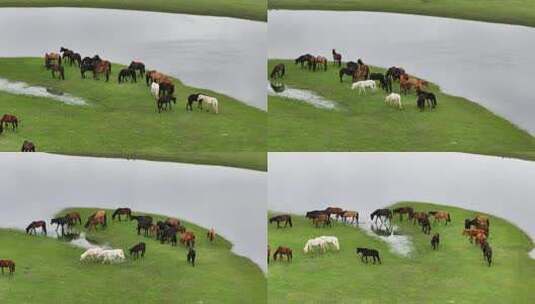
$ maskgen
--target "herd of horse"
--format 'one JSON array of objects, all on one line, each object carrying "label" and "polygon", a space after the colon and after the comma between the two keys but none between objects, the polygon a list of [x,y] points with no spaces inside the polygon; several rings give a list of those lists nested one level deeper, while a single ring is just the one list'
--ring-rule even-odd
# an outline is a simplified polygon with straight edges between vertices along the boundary
[{"label": "herd of horse", "polygon": [[[153,237],[162,244],[169,243],[174,247],[179,242],[187,248],[186,261],[194,267],[196,258],[195,242],[196,237],[193,231],[188,231],[181,221],[175,218],[168,218],[163,221],[158,221],[154,223],[153,217],[146,215],[133,215],[131,208],[117,208],[112,214],[112,221],[122,222],[124,220],[137,222],[136,232],[139,236],[143,230],[145,236],[149,237]],[[92,247],[84,252],[80,257],[80,261],[84,262],[88,261],[106,263],[118,263],[124,261],[124,253],[122,249],[111,249],[107,250],[99,247]],[[66,238],[73,234],[74,227],[78,225],[82,225],[82,218],[79,212],[72,211],[58,217],[51,219],[50,225],[55,226],[55,230],[59,238]],[[88,231],[95,231],[99,228],[104,229],[108,226],[107,210],[97,210],[88,217],[83,227]],[[25,230],[27,235],[47,235],[47,223],[43,220],[37,220],[30,223]],[[130,255],[133,259],[144,258],[146,251],[148,245],[144,242],[140,242],[128,249]],[[3,274],[6,267],[12,275],[15,271],[15,263],[13,260],[3,259],[0,262],[0,267]],[[206,232],[206,237],[209,242],[214,242],[217,236],[214,227]]]},{"label": "herd of horse", "polygon": [[[407,74],[403,68],[394,66],[390,67],[385,73],[371,72],[370,67],[363,62],[360,58],[355,62],[349,60],[342,68],[342,54],[338,53],[335,49],[332,49],[333,64],[339,67],[338,77],[342,84],[345,75],[352,77],[352,84],[351,88],[358,90],[359,94],[365,93],[369,89],[376,91],[376,82],[379,82],[380,87],[388,94],[385,98],[385,104],[394,106],[403,110],[403,106],[400,94],[407,95],[414,89],[417,97],[416,102],[417,107],[423,112],[426,108],[433,109],[437,107],[437,99],[435,94],[424,90],[429,85],[426,81]],[[309,54],[305,54],[295,58],[295,64],[312,71],[327,71],[328,61],[326,57]],[[273,69],[270,75],[270,79],[282,78],[286,73],[286,69],[284,63],[278,63]],[[393,92],[393,83],[399,82],[399,93]]]},{"label": "herd of horse", "polygon": [[[418,224],[425,235],[431,235],[432,225],[443,223],[445,227],[453,221],[449,212],[440,210],[424,211],[415,211],[413,207],[405,206],[392,209],[386,208],[377,209],[370,213],[370,220],[375,224],[386,225],[390,225],[395,216],[399,216],[399,221],[403,222],[404,218],[413,225]],[[464,229],[462,234],[469,237],[470,243],[473,243],[481,248],[484,260],[491,266],[492,260],[492,249],[488,241],[490,222],[488,216],[482,215],[477,215],[472,219],[465,219]],[[317,228],[331,227],[334,221],[359,225],[359,215],[357,211],[344,210],[338,207],[329,207],[323,210],[314,210],[306,212],[305,217],[311,221],[313,226]],[[312,252],[318,252],[322,253],[327,251],[330,247],[340,251],[340,245],[338,239],[333,236],[321,236],[307,240],[303,251],[306,254]],[[355,253],[360,256],[362,262],[368,263],[368,258],[372,258],[374,265],[376,262],[381,263],[378,249],[358,247]],[[293,228],[292,217],[290,214],[279,214],[269,218],[269,223],[277,223],[277,228]],[[276,261],[286,257],[286,261],[291,262],[293,258],[293,251],[290,247],[281,245],[277,247],[273,255],[273,260]],[[439,233],[434,233],[430,240],[432,250],[438,250],[440,244],[441,238]],[[270,263],[271,247],[268,245],[268,263]],[[279,225],[284,222],[284,226]]]}]

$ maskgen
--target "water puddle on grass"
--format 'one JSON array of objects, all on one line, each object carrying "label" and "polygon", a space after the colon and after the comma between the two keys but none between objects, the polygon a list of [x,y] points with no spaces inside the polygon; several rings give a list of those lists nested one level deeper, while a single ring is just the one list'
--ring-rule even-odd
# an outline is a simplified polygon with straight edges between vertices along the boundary
[{"label": "water puddle on grass", "polygon": [[63,93],[54,89],[37,86],[31,86],[24,82],[12,82],[6,79],[0,78],[0,91],[4,91],[8,93],[19,95],[24,95],[47,98],[53,99],[69,105],[88,105],[84,99],[71,95],[67,93]]},{"label": "water puddle on grass", "polygon": [[411,239],[409,236],[401,234],[399,231],[399,227],[395,225],[389,226],[383,226],[370,222],[362,227],[365,232],[369,235],[380,239],[388,244],[390,248],[391,252],[399,255],[405,257],[409,257],[412,251],[413,247]]},{"label": "water puddle on grass", "polygon": [[284,91],[278,93],[274,91],[272,87],[268,83],[268,94],[271,96],[276,96],[284,98],[292,99],[305,102],[317,108],[324,109],[332,110],[336,109],[336,102],[326,99],[309,90],[305,90],[286,87]]},{"label": "water puddle on grass", "polygon": [[529,254],[529,256],[533,259],[535,259],[535,249],[533,249]]},{"label": "water puddle on grass", "polygon": [[84,232],[80,232],[74,229],[69,231],[65,231],[64,235],[61,235],[61,227],[58,231],[52,230],[52,232],[49,236],[77,247],[85,249],[95,248],[97,247],[103,249],[112,249],[108,244],[100,244],[94,240],[88,239]]}]

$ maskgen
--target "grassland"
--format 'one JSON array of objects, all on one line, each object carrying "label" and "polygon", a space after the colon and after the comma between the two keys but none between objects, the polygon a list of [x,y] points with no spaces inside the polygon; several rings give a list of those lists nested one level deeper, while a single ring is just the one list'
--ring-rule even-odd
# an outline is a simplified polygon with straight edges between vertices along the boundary
[{"label": "grassland", "polygon": [[[0,302],[5,304],[18,303],[172,303],[265,303],[266,295],[265,277],[260,268],[246,258],[237,256],[230,251],[231,244],[219,236],[213,244],[205,238],[206,229],[190,223],[184,223],[187,228],[197,235],[196,249],[197,253],[196,267],[192,267],[186,263],[186,248],[181,245],[174,247],[159,244],[156,240],[138,236],[135,230],[135,222],[117,222],[108,223],[107,229],[89,233],[86,238],[126,250],[141,240],[147,244],[147,251],[144,259],[134,260],[128,258],[125,263],[113,265],[89,264],[80,264],[79,257],[85,250],[51,238],[27,236],[22,232],[12,230],[0,229],[0,258],[11,258],[16,262],[17,268],[14,276],[0,275]],[[72,209],[81,213],[84,219],[95,209]],[[165,217],[154,215],[158,220]]]},{"label": "grassland", "polygon": [[[276,63],[284,63],[286,67],[286,75],[283,80],[290,87],[312,91],[329,100],[336,102],[337,110],[318,109],[307,103],[276,96],[269,96],[268,139],[268,151],[366,151],[421,152],[430,151],[461,152],[535,159],[535,138],[525,131],[481,106],[466,99],[442,93],[437,85],[430,84],[428,89],[436,94],[438,99],[438,107],[432,111],[421,112],[417,109],[415,93],[401,96],[405,109],[401,111],[385,105],[384,100],[385,94],[381,89],[361,95],[350,88],[352,83],[347,75],[344,83],[339,83],[338,68],[330,66],[327,71],[312,72],[295,65],[292,61],[274,59],[269,61],[269,72]],[[384,72],[383,68],[371,67],[372,72]],[[395,82],[393,91],[399,91],[399,85]]]},{"label": "grassland", "polygon": [[[158,113],[149,89],[143,82],[122,84],[117,84],[117,74],[122,66],[113,64],[110,81],[93,80],[89,73],[87,79],[82,79],[78,68],[66,65],[66,81],[53,79],[43,66],[43,60],[39,58],[0,58],[0,77],[13,81],[22,81],[32,85],[54,88],[86,100],[89,106],[68,105],[51,99],[21,95],[14,95],[0,91],[0,110],[15,115],[23,122],[16,133],[7,129],[0,137],[0,151],[19,151],[23,141],[27,139],[35,143],[38,151],[80,155],[135,158],[223,165],[262,170],[266,170],[266,129],[267,113],[227,96],[206,90],[186,86],[175,78],[177,103],[171,111]],[[199,91],[216,96],[219,100],[221,112],[217,114],[197,111],[187,112],[184,105],[188,95]]]},{"label": "grassland", "polygon": [[[476,211],[426,203],[402,202],[397,205],[411,206],[418,210],[443,210],[451,213],[452,225],[436,224],[432,225],[432,233],[440,232],[441,242],[439,251],[432,251],[429,238],[411,223],[394,221],[402,233],[411,237],[413,248],[410,257],[404,257],[392,252],[386,243],[353,226],[337,223],[331,228],[316,228],[302,216],[294,216],[294,228],[277,229],[275,224],[269,226],[269,243],[272,248],[282,245],[293,248],[294,258],[292,263],[274,261],[269,265],[268,282],[268,303],[534,303],[535,295],[531,290],[535,283],[535,261],[527,255],[534,245],[528,236],[512,224],[495,216],[491,216],[491,235],[489,241],[493,247],[494,262],[490,268],[483,261],[481,250],[468,242],[461,234],[464,224],[464,219],[475,215]],[[338,237],[341,248],[340,252],[329,252],[323,255],[305,255],[302,250],[307,239],[321,235],[332,235]],[[355,253],[355,247],[378,248],[383,261],[383,265],[363,264]],[[361,219],[369,217],[361,214]]]}]

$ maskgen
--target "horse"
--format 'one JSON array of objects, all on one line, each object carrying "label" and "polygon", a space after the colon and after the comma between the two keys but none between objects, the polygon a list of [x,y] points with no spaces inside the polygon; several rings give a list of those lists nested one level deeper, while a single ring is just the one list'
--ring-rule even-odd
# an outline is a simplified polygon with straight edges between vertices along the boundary
[{"label": "horse", "polygon": [[409,220],[413,220],[413,224],[414,224],[420,220],[424,218],[428,218],[428,213],[422,212],[413,212],[411,216],[411,214],[409,214]]},{"label": "horse", "polygon": [[37,221],[34,221],[29,224],[26,228],[26,234],[30,234],[31,235],[33,231],[34,236],[35,235],[37,235],[37,228],[41,228],[42,233],[45,235],[47,235],[46,222],[41,220]]},{"label": "horse", "polygon": [[329,215],[323,210],[315,210],[307,212],[305,216],[306,218],[314,220],[316,217],[322,214],[327,214],[328,217]]},{"label": "horse", "polygon": [[61,80],[65,80],[65,78],[64,67],[60,65],[56,64],[53,64],[49,66],[50,71],[51,69],[51,74],[54,79],[56,78],[56,73],[60,74],[59,75],[58,79]]},{"label": "horse", "polygon": [[65,215],[65,216],[68,220],[69,221],[69,225],[75,225],[77,221],[81,226],[81,217],[79,213],[77,212],[70,212]]},{"label": "horse", "polygon": [[7,128],[9,123],[10,125],[11,123],[12,129],[14,132],[18,127],[18,123],[19,121],[17,117],[13,115],[9,114],[4,114],[0,120],[0,125],[4,125],[6,129]]},{"label": "horse", "polygon": [[158,113],[161,113],[162,110],[168,111],[167,110],[172,108],[172,103],[175,103],[176,105],[176,97],[169,95],[160,95],[160,96],[157,101],[157,105]]},{"label": "horse", "polygon": [[143,231],[144,229],[145,236],[148,236],[148,232],[151,225],[153,221],[153,218],[150,216],[135,216],[131,215],[130,218],[131,222],[132,220],[136,220],[138,222],[137,229],[137,234],[140,235],[142,229]]},{"label": "horse", "polygon": [[472,242],[473,244],[473,239],[477,237],[480,234],[485,234],[485,231],[481,229],[473,228],[469,228],[471,229],[464,229],[462,233],[463,236],[468,236],[471,244]]},{"label": "horse", "polygon": [[159,99],[159,94],[160,90],[159,88],[159,84],[155,82],[154,82],[151,84],[150,91],[153,97],[157,100]]},{"label": "horse", "polygon": [[164,223],[169,226],[177,228],[181,225],[181,221],[179,219],[175,218],[167,218]]},{"label": "horse", "polygon": [[202,100],[199,100],[199,96],[203,94],[200,93],[196,93],[188,96],[188,100],[186,106],[186,110],[189,111],[187,110],[193,111],[193,103],[197,101],[198,105],[197,107],[202,109]]},{"label": "horse", "polygon": [[153,82],[155,82],[159,84],[164,82],[171,83],[172,83],[168,76],[155,70],[151,70],[145,73],[146,82],[147,86],[151,84]]},{"label": "horse", "polygon": [[324,211],[330,218],[333,214],[336,215],[337,220],[343,213],[345,211],[342,208],[336,207],[327,207]]},{"label": "horse", "polygon": [[374,249],[364,248],[356,248],[356,254],[361,256],[361,261],[367,263],[368,263],[368,257],[372,257],[373,259],[373,263],[376,264],[376,260],[380,263],[378,264],[382,264],[379,254],[378,250]]},{"label": "horse", "polygon": [[178,229],[175,227],[173,227],[166,225],[163,227],[159,227],[164,229],[160,229],[160,234],[159,239],[161,244],[165,244],[163,243],[168,242],[173,246],[177,246],[177,236],[176,236]]},{"label": "horse", "polygon": [[359,222],[359,213],[356,211],[343,211],[342,215],[341,216],[342,220],[346,223],[356,223],[358,226]]},{"label": "horse", "polygon": [[85,57],[82,61],[80,65],[80,71],[82,79],[85,79],[85,72],[89,71],[93,71],[94,67],[94,63],[92,59],[89,57]]},{"label": "horse", "polygon": [[276,261],[277,261],[277,257],[278,255],[281,261],[282,261],[282,257],[285,256],[286,256],[288,262],[291,262],[293,257],[292,249],[287,247],[279,246],[276,250],[273,255],[273,260]]},{"label": "horse", "polygon": [[104,210],[98,210],[90,216],[89,216],[87,221],[84,227],[90,231],[91,229],[95,229],[96,231],[96,227],[99,223],[103,228],[107,226],[107,220],[106,211]]},{"label": "horse", "polygon": [[392,211],[389,209],[376,209],[375,211],[370,214],[370,219],[376,223],[378,218],[382,223],[383,219],[383,218],[388,219],[390,222],[392,218]]},{"label": "horse", "polygon": [[326,241],[320,238],[315,238],[307,241],[303,250],[305,254],[306,254],[313,251],[315,249],[313,248],[318,248],[320,252],[321,253],[325,252],[326,248]]},{"label": "horse", "polygon": [[126,82],[127,79],[130,78],[130,81],[133,82],[137,82],[136,71],[130,68],[124,68],[120,70],[118,77],[118,83]]},{"label": "horse", "polygon": [[393,214],[399,214],[400,218],[400,221],[403,221],[403,214],[408,214],[408,217],[411,218],[414,212],[413,208],[411,207],[398,207],[400,208],[396,208],[393,210]]},{"label": "horse", "polygon": [[[211,107],[215,114],[217,114],[219,113],[219,109],[218,102],[217,98],[206,95],[200,94],[198,97],[198,101],[202,103],[204,103]],[[202,110],[202,105],[201,108]]]},{"label": "horse", "polygon": [[310,65],[314,57],[313,55],[309,54],[299,56],[296,60],[295,58],[295,64],[300,64],[302,69],[304,67],[304,63],[308,63],[308,65]]},{"label": "horse", "polygon": [[128,220],[132,219],[131,218],[132,212],[130,208],[118,208],[113,212],[112,216],[112,220],[116,220],[115,219],[117,216],[120,222],[121,220],[121,215],[126,215]]},{"label": "horse", "polygon": [[431,108],[435,108],[437,105],[437,101],[436,97],[434,93],[424,91],[419,88],[421,87],[417,87],[416,90],[418,97],[422,97],[427,103],[430,109]]},{"label": "horse", "polygon": [[392,92],[392,84],[391,80],[381,73],[370,73],[369,79],[379,81],[381,89],[383,89],[385,92],[390,93]]},{"label": "horse", "polygon": [[4,273],[4,268],[8,268],[10,276],[11,274],[12,276],[15,271],[15,262],[11,260],[3,259],[1,260],[0,261],[0,268],[2,272],[3,275]]},{"label": "horse", "polygon": [[212,229],[208,230],[206,235],[208,240],[211,242],[213,242],[216,237],[216,234],[214,228],[210,228]]},{"label": "horse", "polygon": [[414,87],[418,92],[418,90],[422,90],[427,84],[427,82],[423,80],[413,77],[412,77],[407,74],[402,74],[399,79],[400,83],[400,87],[401,93],[406,94],[408,94],[410,90]]},{"label": "horse", "polygon": [[44,59],[45,63],[45,68],[48,69],[51,67],[52,63],[52,62],[56,62],[57,65],[61,65],[61,55],[57,53],[52,52],[50,53],[45,53]]},{"label": "horse", "polygon": [[366,93],[366,89],[370,88],[373,91],[377,90],[376,89],[376,85],[374,80],[361,80],[363,81],[358,81],[353,83],[351,87],[352,90],[358,89],[358,91],[359,95],[363,93]]},{"label": "horse", "polygon": [[476,235],[474,239],[475,240],[474,244],[477,245],[483,246],[484,242],[486,242],[487,238],[484,232],[483,232],[476,234]]},{"label": "horse", "polygon": [[33,143],[27,140],[25,140],[22,145],[21,150],[21,152],[34,152],[36,151],[35,146]]},{"label": "horse", "polygon": [[[130,69],[134,71],[139,71],[139,77],[143,77],[143,76],[145,73],[145,67],[144,63],[137,61],[132,61],[128,67]],[[135,76],[135,73],[134,74]]]},{"label": "horse", "polygon": [[332,49],[333,60],[333,64],[338,64],[339,68],[341,65],[342,60],[342,56],[339,52],[338,54],[335,49]]},{"label": "horse", "polygon": [[284,214],[282,215],[278,215],[270,218],[269,221],[270,224],[274,222],[278,223],[277,224],[277,228],[280,228],[280,222],[284,222],[284,228],[286,228],[289,223],[290,227],[293,227],[292,220],[291,216],[288,214]]},{"label": "horse", "polygon": [[334,246],[335,249],[339,251],[340,250],[339,239],[333,236],[320,236],[319,238],[325,242],[325,248],[328,248],[329,244],[330,245]]},{"label": "horse", "polygon": [[478,229],[484,230],[486,235],[488,236],[489,234],[489,229],[488,222],[486,221],[480,221],[476,218],[475,218],[471,220],[469,219],[465,219],[465,229],[470,229],[473,227],[477,228]]},{"label": "horse", "polygon": [[396,107],[400,110],[404,109],[401,101],[401,97],[399,94],[395,93],[391,93],[385,97],[385,104],[390,105],[392,105]]},{"label": "horse", "polygon": [[109,61],[105,60],[100,60],[95,63],[93,67],[93,78],[99,80],[98,75],[100,74],[104,74],[106,78],[106,82],[110,81],[109,80],[109,76],[111,72],[111,64]]},{"label": "horse", "polygon": [[393,66],[388,69],[385,76],[387,77],[385,78],[389,78],[393,80],[399,80],[401,76],[401,75],[405,74],[405,70],[402,68],[397,67]]},{"label": "horse", "polygon": [[194,268],[195,264],[196,253],[195,249],[193,247],[189,247],[188,249],[187,258],[187,263],[190,263]]},{"label": "horse", "polygon": [[437,250],[440,242],[440,236],[437,232],[436,234],[434,234],[431,240],[431,245],[433,250]]},{"label": "horse", "polygon": [[140,254],[143,259],[146,249],[146,244],[143,242],[141,242],[129,249],[129,252],[130,256],[133,256],[133,258],[139,258],[139,256]]},{"label": "horse", "polygon": [[431,225],[428,217],[423,217],[418,219],[418,222],[421,227],[423,233],[426,234],[430,234],[431,230]]},{"label": "horse", "polygon": [[169,80],[165,80],[167,81],[161,81],[159,84],[159,95],[168,95],[172,96],[174,94],[175,88],[174,84]]},{"label": "horse", "polygon": [[323,70],[326,71],[327,71],[328,63],[328,61],[326,57],[320,56],[316,56],[318,57],[314,57],[312,61],[311,60],[312,64],[313,71],[316,71],[316,69],[320,69],[322,64],[323,66]]},{"label": "horse", "polygon": [[358,62],[360,62],[355,70],[353,74],[353,82],[356,82],[362,80],[366,80],[368,79],[370,74],[370,70],[368,66],[362,63],[362,62],[359,58]]},{"label": "horse", "polygon": [[273,69],[270,75],[270,78],[273,79],[280,78],[284,77],[285,73],[285,65],[282,63],[278,64],[273,68]]},{"label": "horse", "polygon": [[322,226],[323,227],[332,225],[331,222],[330,216],[327,214],[320,214],[314,218],[313,219],[313,223],[317,229],[318,228],[319,228],[320,223]]},{"label": "horse", "polygon": [[489,267],[491,266],[492,260],[492,249],[489,243],[487,242],[486,242],[480,247],[482,247],[483,255],[484,258],[487,262]]},{"label": "horse", "polygon": [[182,233],[180,237],[180,243],[186,246],[190,247],[194,247],[195,245],[195,238],[196,238],[193,232],[189,231],[185,231],[187,232]]},{"label": "horse", "polygon": [[346,68],[342,68],[339,70],[339,74],[340,82],[343,82],[343,77],[344,75],[353,76],[355,69],[354,69],[347,67]]},{"label": "horse", "polygon": [[110,250],[102,250],[99,255],[98,257],[102,262],[104,264],[108,264],[119,263],[123,262],[126,258],[125,259],[124,251],[121,249],[112,249]]},{"label": "horse", "polygon": [[66,235],[64,233],[65,227],[66,225],[68,229],[69,228],[70,222],[66,215],[62,217],[60,217],[51,219],[51,225],[52,225],[56,224],[56,228],[55,231],[57,232],[59,228],[60,226],[61,228],[61,234],[62,236]]},{"label": "horse", "polygon": [[451,218],[449,213],[444,211],[429,211],[431,212],[427,212],[434,217],[434,223],[438,221],[439,222],[443,220],[445,220],[444,221],[446,225],[451,222]]}]

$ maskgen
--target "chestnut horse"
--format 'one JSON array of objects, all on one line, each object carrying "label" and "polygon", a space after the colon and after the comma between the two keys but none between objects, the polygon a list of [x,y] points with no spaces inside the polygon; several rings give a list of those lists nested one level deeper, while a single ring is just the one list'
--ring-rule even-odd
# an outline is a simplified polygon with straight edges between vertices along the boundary
[{"label": "chestnut horse", "polygon": [[88,229],[88,230],[95,229],[96,231],[96,227],[99,223],[102,227],[106,227],[107,224],[106,211],[102,210],[99,210],[90,216],[87,221],[84,227]]},{"label": "chestnut horse", "polygon": [[9,114],[4,114],[0,120],[0,125],[5,125],[5,128],[7,128],[9,123],[10,125],[11,123],[12,129],[14,132],[18,127],[18,122],[19,122],[17,117],[13,115]]},{"label": "chestnut horse", "polygon": [[111,64],[109,61],[105,60],[102,60],[95,62],[93,68],[93,78],[95,79],[99,79],[98,76],[100,74],[104,74],[106,78],[106,82],[108,82],[111,71]]},{"label": "chestnut horse", "polygon": [[320,56],[316,56],[318,57],[313,57],[312,61],[312,67],[313,71],[316,71],[316,69],[321,69],[321,65],[323,65],[323,70],[326,71],[327,71],[328,61],[326,57]]},{"label": "chestnut horse", "polygon": [[331,226],[331,220],[328,214],[320,214],[313,218],[313,223],[317,229],[319,226],[321,223],[322,227],[329,226]]},{"label": "chestnut horse", "polygon": [[473,228],[469,229],[464,229],[462,233],[462,235],[467,236],[469,237],[470,243],[473,243],[473,240],[475,237],[476,239],[479,234],[484,234],[485,236],[485,231],[481,229],[478,229]]},{"label": "chestnut horse", "polygon": [[44,221],[33,221],[27,226],[26,231],[27,234],[32,234],[37,235],[37,231],[36,230],[37,228],[41,228],[44,235],[47,235],[46,222]]},{"label": "chestnut horse", "polygon": [[185,231],[187,232],[182,233],[180,237],[180,243],[188,247],[194,247],[195,245],[195,237],[194,233],[190,231]]},{"label": "chestnut horse", "polygon": [[329,215],[329,217],[333,215],[333,214],[336,215],[337,220],[344,212],[345,211],[341,208],[337,207],[327,207],[324,211],[325,213]]},{"label": "chestnut horse", "polygon": [[14,261],[5,259],[1,260],[0,261],[0,268],[2,272],[3,275],[4,273],[4,268],[8,268],[9,270],[10,275],[12,275],[15,271],[15,265]]},{"label": "chestnut horse", "polygon": [[286,256],[288,262],[292,262],[291,261],[293,257],[292,249],[291,249],[287,247],[279,246],[273,255],[273,260],[275,261],[277,260],[277,256],[279,256],[279,257],[282,262],[282,257],[285,256]]},{"label": "chestnut horse", "polygon": [[448,212],[442,211],[429,211],[431,212],[427,212],[434,217],[434,222],[439,222],[443,220],[444,220],[446,225],[450,222],[451,222],[450,214]]},{"label": "chestnut horse", "polygon": [[335,49],[332,49],[333,60],[333,64],[338,64],[339,67],[341,67],[342,56],[339,52],[338,54]]}]

